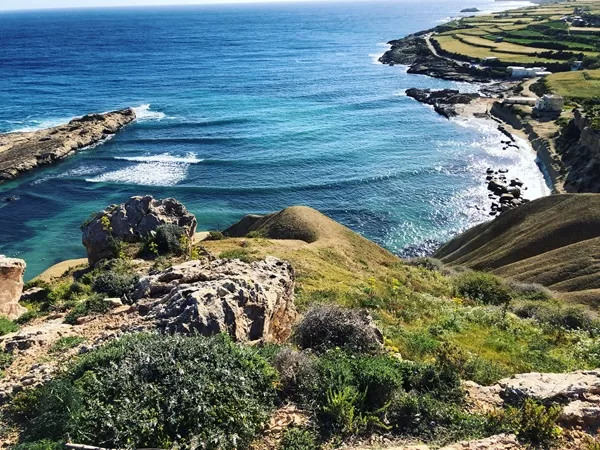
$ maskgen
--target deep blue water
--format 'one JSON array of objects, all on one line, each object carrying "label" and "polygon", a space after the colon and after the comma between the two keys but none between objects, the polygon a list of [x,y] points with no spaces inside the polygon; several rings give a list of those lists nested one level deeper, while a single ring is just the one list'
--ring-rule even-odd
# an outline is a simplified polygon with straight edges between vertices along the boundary
[{"label": "deep blue water", "polygon": [[402,0],[393,2],[292,4],[77,10],[0,13],[0,133],[56,125],[84,113],[136,106],[139,119],[111,140],[54,165],[0,185],[0,198],[16,194],[21,200],[0,205],[0,253],[26,258],[29,279],[57,261],[85,255],[78,226],[90,213],[138,194],[176,197],[198,216],[199,229],[222,229],[248,213],[268,213],[296,203],[312,206],[395,252],[432,241],[442,241],[490,216],[475,207],[487,205],[482,175],[486,167],[504,165],[530,182],[530,198],[546,192],[530,150],[502,152],[494,125],[483,121],[450,122],[402,94],[409,87],[454,87],[458,84],[405,73],[405,68],[377,65],[376,58],[386,50],[385,42],[433,25],[467,7],[504,9],[507,5],[484,0]]}]

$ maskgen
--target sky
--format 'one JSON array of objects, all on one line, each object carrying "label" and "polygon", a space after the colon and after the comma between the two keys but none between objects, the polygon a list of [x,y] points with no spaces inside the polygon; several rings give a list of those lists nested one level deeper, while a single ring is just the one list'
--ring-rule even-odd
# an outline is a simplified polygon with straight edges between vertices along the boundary
[{"label": "sky", "polygon": [[85,7],[108,7],[129,6],[152,5],[178,5],[201,4],[236,3],[245,3],[268,2],[276,1],[279,2],[290,2],[299,0],[0,0],[0,10],[42,9]]}]

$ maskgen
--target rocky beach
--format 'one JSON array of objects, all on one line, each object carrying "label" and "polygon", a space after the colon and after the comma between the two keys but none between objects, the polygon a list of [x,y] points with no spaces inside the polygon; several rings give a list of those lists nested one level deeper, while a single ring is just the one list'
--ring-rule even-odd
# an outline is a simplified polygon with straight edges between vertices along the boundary
[{"label": "rocky beach", "polygon": [[75,153],[80,150],[94,145],[112,136],[125,126],[136,119],[136,113],[130,108],[99,114],[90,114],[72,120],[67,124],[31,132],[19,132],[0,134],[0,183],[14,178],[23,173],[42,165],[51,164]]}]

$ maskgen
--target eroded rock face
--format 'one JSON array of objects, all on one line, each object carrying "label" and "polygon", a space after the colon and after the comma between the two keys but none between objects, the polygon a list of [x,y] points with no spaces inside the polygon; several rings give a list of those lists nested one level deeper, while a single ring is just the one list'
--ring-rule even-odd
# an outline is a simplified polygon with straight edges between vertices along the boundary
[{"label": "eroded rock face", "polygon": [[195,216],[187,211],[184,205],[172,198],[162,199],[155,199],[151,196],[137,196],[131,198],[123,204],[110,206],[100,213],[96,214],[89,222],[82,226],[82,243],[86,248],[89,264],[93,265],[101,260],[114,257],[114,240],[118,239],[129,243],[140,242],[152,233],[159,226],[165,224],[174,224],[183,227],[191,241],[196,230],[197,222]]},{"label": "eroded rock face", "polygon": [[132,298],[139,300],[140,313],[146,314],[147,319],[155,321],[158,327],[170,332],[196,332],[203,335],[212,335],[227,331],[237,341],[281,341],[289,337],[295,316],[293,293],[295,278],[293,269],[290,264],[269,256],[263,261],[257,261],[249,264],[238,260],[203,260],[191,261],[171,267],[157,274],[142,278]]},{"label": "eroded rock face", "polygon": [[10,258],[0,255],[0,315],[8,317],[10,319],[16,319],[26,311],[25,307],[20,306],[18,302],[21,296],[23,288],[23,276],[26,266],[25,260]]}]

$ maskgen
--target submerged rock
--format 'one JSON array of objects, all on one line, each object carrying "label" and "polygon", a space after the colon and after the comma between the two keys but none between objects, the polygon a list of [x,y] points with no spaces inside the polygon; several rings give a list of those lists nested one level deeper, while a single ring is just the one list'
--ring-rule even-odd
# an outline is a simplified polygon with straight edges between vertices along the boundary
[{"label": "submerged rock", "polygon": [[195,216],[187,211],[183,204],[172,198],[162,199],[155,199],[151,196],[137,196],[131,198],[123,204],[110,206],[103,211],[94,215],[89,221],[82,226],[82,243],[86,248],[89,264],[93,265],[101,260],[114,257],[114,245],[115,239],[130,243],[141,242],[150,235],[158,226],[166,224],[174,224],[183,228],[191,241],[196,230],[197,222]]},{"label": "submerged rock", "polygon": [[27,311],[24,307],[20,306],[19,303],[23,289],[23,276],[26,266],[25,260],[20,259],[10,258],[0,255],[0,316],[5,316],[12,320],[17,318]]},{"label": "submerged rock", "polygon": [[284,341],[291,333],[291,327],[296,316],[293,298],[295,278],[293,269],[290,264],[273,257],[268,257],[264,260],[248,263],[237,260],[196,260],[173,266],[159,273],[142,278],[132,297],[139,301],[139,309],[148,319],[156,322],[157,326],[168,332],[195,332],[206,336],[226,332],[239,341]]}]

